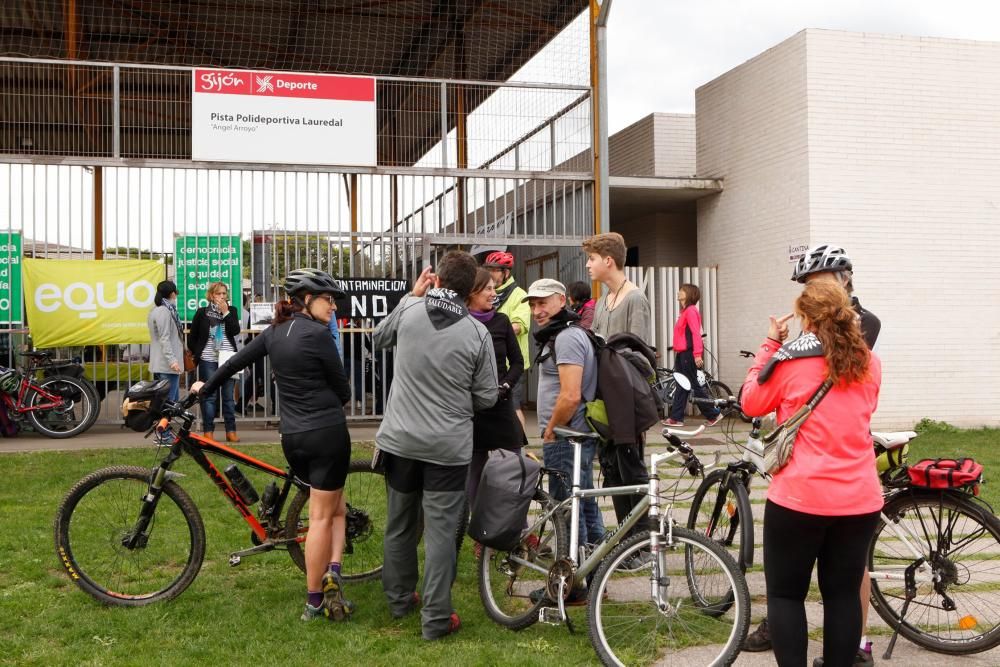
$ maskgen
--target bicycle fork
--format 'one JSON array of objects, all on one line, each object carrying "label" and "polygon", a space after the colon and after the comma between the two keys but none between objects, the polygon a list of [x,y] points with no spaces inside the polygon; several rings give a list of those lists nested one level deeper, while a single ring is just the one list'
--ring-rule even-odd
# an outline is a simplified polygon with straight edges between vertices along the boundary
[{"label": "bicycle fork", "polygon": [[163,491],[163,484],[179,474],[173,473],[161,464],[151,475],[147,491],[142,500],[139,515],[131,531],[122,537],[121,544],[127,549],[132,550],[145,548],[148,544],[149,536],[148,529]]}]

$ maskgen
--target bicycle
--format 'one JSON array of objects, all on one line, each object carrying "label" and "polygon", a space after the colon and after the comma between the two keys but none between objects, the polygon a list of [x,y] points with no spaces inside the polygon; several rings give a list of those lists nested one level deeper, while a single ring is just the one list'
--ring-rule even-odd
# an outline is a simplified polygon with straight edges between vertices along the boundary
[{"label": "bicycle", "polygon": [[[650,455],[648,484],[585,490],[580,489],[581,443],[597,435],[556,427],[555,432],[574,446],[574,468],[571,497],[557,503],[539,487],[536,491],[529,527],[517,548],[505,553],[485,547],[479,562],[478,583],[488,617],[507,627],[519,630],[537,621],[574,627],[566,611],[567,603],[585,587],[589,590],[588,613],[590,640],[603,665],[650,664],[669,656],[721,665],[730,665],[738,653],[749,626],[749,594],[746,581],[732,557],[712,541],[675,524],[670,511],[676,491],[665,508],[661,503],[659,464],[680,457],[682,475],[700,476],[705,469],[691,447],[677,436],[696,436],[704,427],[691,432],[663,431],[669,442],[667,453]],[[578,523],[583,498],[607,495],[641,495],[640,501],[623,521],[592,548],[579,544]],[[646,530],[633,536],[628,533],[648,515]]]},{"label": "bicycle", "polygon": [[[872,432],[875,455],[889,454],[894,464],[880,474],[885,504],[866,559],[872,584],[871,605],[894,632],[884,656],[889,660],[898,634],[929,651],[956,654],[983,652],[1000,644],[1000,597],[994,601],[981,593],[1000,590],[1000,524],[989,505],[966,491],[951,489],[932,490],[912,486],[905,471],[903,450],[917,434],[913,432]],[[754,417],[743,458],[707,475],[694,496],[687,527],[735,553],[736,559],[743,572],[754,564],[754,520],[749,497],[750,481],[756,473],[764,477],[762,461],[754,457],[761,432],[760,419]],[[713,401],[721,409],[736,410],[736,398]],[[922,613],[917,619],[908,616],[915,608]]]},{"label": "bicycle", "polygon": [[[154,467],[113,466],[90,473],[75,484],[60,503],[54,523],[57,556],[73,582],[85,592],[106,605],[135,607],[178,597],[195,579],[204,560],[206,541],[204,524],[195,503],[177,481],[182,476],[170,469],[184,454],[192,457],[251,528],[252,547],[231,553],[228,564],[238,566],[244,557],[284,549],[299,568],[305,570],[303,543],[308,530],[308,484],[284,470],[190,431],[196,416],[188,410],[198,399],[192,394],[179,403],[164,403],[160,420],[146,435],[153,434],[158,452],[166,452]],[[344,490],[347,499],[346,542],[342,564],[343,579],[361,581],[380,576],[387,490],[384,477],[371,469],[369,460],[352,461]],[[222,474],[207,455],[213,454],[238,462],[273,478],[260,496],[241,472]],[[282,511],[289,499],[287,515],[282,519]],[[176,432],[171,421],[180,421]]]},{"label": "bicycle", "polygon": [[[20,353],[30,359],[24,371],[14,368],[0,368],[0,394],[11,419],[20,424],[27,421],[34,430],[49,438],[61,439],[75,436],[86,431],[95,423],[99,413],[100,401],[93,386],[82,377],[82,367],[70,361],[52,359],[49,352],[34,352]],[[36,377],[41,370],[42,378]]]}]

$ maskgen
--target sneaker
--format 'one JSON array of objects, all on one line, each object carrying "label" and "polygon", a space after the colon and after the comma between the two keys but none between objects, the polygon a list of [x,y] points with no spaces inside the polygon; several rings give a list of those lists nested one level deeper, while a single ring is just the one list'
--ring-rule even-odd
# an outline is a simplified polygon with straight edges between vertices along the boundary
[{"label": "sneaker", "polygon": [[321,581],[321,589],[323,593],[323,601],[322,606],[330,620],[337,621],[347,620],[354,611],[354,604],[343,596],[343,585],[341,577],[338,573],[327,571]]},{"label": "sneaker", "polygon": [[325,610],[322,605],[318,607],[314,607],[306,602],[305,608],[300,618],[303,621],[310,621],[319,618],[326,618]]},{"label": "sneaker", "polygon": [[480,560],[482,556],[483,548],[483,544],[476,542],[474,542],[473,552],[475,560]]},{"label": "sneaker", "polygon": [[765,618],[752,633],[748,634],[741,649],[748,652],[761,652],[768,651],[772,649],[767,619]]},{"label": "sneaker", "polygon": [[684,427],[684,422],[671,419],[668,418],[661,421],[662,426],[671,427],[677,428]]},{"label": "sneaker", "polygon": [[429,640],[436,640],[456,633],[461,627],[461,622],[457,612],[452,612],[449,618],[449,624],[447,629],[442,633],[438,635],[430,637],[424,636],[424,639]]},{"label": "sneaker", "polygon": [[419,608],[421,600],[419,594],[414,591],[411,595],[410,600],[407,606],[404,610],[399,612],[392,610],[391,614],[394,619],[400,619],[408,615]]},{"label": "sneaker", "polygon": [[621,571],[634,572],[651,567],[653,559],[651,552],[643,550],[636,553],[621,563],[620,567]]},{"label": "sneaker", "polygon": [[[868,641],[863,649],[859,648],[852,663],[852,667],[866,667],[875,665],[872,653],[872,642]],[[813,663],[813,667],[824,667],[824,659],[822,656],[814,659]]]},{"label": "sneaker", "polygon": [[705,426],[710,427],[714,426],[720,423],[724,419],[724,415],[720,412],[714,419],[707,420]]}]

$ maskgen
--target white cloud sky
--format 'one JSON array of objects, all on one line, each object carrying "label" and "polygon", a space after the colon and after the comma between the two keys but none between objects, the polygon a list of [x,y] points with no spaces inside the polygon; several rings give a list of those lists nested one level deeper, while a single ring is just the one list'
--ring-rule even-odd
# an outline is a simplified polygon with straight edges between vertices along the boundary
[{"label": "white cloud sky", "polygon": [[806,28],[821,28],[880,33],[1000,41],[1000,3],[989,0],[825,0],[701,0],[694,2],[675,0],[615,0],[611,6],[608,35],[609,126],[612,133],[653,112],[694,113],[694,89]]}]

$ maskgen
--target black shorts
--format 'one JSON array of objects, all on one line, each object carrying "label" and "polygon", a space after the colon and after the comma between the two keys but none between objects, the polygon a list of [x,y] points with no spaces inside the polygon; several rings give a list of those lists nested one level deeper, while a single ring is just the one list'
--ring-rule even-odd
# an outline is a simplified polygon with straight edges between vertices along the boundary
[{"label": "black shorts", "polygon": [[285,434],[281,436],[282,449],[294,475],[300,479],[309,483],[312,488],[325,491],[334,491],[343,488],[350,464],[351,444],[349,432],[346,424],[339,424],[319,429],[299,433]]}]

